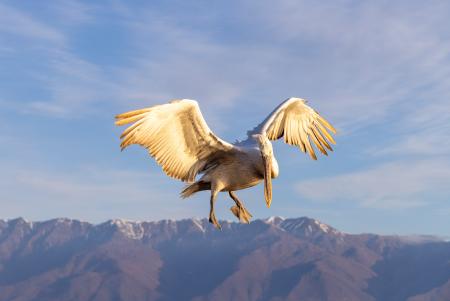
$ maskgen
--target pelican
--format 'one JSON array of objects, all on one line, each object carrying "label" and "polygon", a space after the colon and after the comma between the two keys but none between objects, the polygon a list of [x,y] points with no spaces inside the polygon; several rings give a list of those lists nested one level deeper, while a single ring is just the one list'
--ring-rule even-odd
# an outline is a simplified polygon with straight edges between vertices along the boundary
[{"label": "pelican", "polygon": [[220,138],[211,131],[204,119],[197,102],[189,99],[173,100],[166,104],[158,105],[117,115],[115,124],[119,126],[131,124],[121,135],[121,151],[133,143],[145,147],[167,175],[188,183],[181,193],[181,198],[186,198],[199,191],[210,190],[210,207],[209,220],[216,228],[221,229],[214,212],[214,203],[219,192],[227,192],[235,204],[230,209],[240,222],[249,223],[252,216],[234,192],[251,187],[264,181],[264,194],[267,207],[270,207],[272,199],[272,179],[278,176],[279,168],[273,152],[271,141],[283,138],[285,143],[299,147],[302,152],[307,153],[313,160],[317,159],[313,145],[323,154],[327,156],[327,150],[332,151],[330,144],[335,144],[335,141],[329,132],[336,134],[335,128],[315,110],[308,106],[304,99],[292,97],[283,102],[271,112],[263,122],[248,132],[245,140],[229,143]]}]

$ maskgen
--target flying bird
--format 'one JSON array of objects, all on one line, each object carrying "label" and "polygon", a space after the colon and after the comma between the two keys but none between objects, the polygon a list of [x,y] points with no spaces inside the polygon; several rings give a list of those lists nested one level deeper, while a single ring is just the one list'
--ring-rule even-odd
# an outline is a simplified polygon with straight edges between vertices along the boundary
[{"label": "flying bird", "polygon": [[273,152],[271,141],[283,138],[285,143],[299,147],[302,152],[307,153],[313,160],[317,159],[313,144],[322,154],[327,155],[327,150],[332,151],[330,144],[336,144],[330,132],[336,134],[335,128],[315,110],[308,106],[306,100],[299,98],[289,98],[272,111],[263,122],[248,132],[245,140],[230,143],[223,140],[211,131],[203,117],[197,101],[188,99],[174,100],[166,104],[158,105],[117,115],[115,124],[119,126],[131,124],[120,136],[122,150],[134,143],[145,147],[167,175],[188,183],[181,193],[181,197],[186,198],[199,191],[210,190],[210,207],[209,220],[217,229],[222,228],[215,217],[214,206],[218,192],[227,192],[236,204],[229,209],[242,222],[249,223],[252,216],[247,210],[241,200],[236,196],[235,191],[252,187],[264,181],[264,192],[266,204],[269,208],[272,200],[272,179],[278,176],[279,168]]}]

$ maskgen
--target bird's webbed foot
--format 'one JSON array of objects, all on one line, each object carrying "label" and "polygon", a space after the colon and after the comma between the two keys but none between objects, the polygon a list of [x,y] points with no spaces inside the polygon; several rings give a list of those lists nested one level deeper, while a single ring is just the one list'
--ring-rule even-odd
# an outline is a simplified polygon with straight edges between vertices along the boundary
[{"label": "bird's webbed foot", "polygon": [[218,222],[216,218],[214,213],[211,213],[209,217],[209,222],[213,224],[217,229],[221,230],[221,226]]},{"label": "bird's webbed foot", "polygon": [[236,195],[233,191],[229,191],[229,194],[236,204],[236,205],[231,207],[230,209],[232,212],[239,220],[240,221],[244,223],[250,223],[250,218],[251,220],[252,216],[246,209],[243,204]]},{"label": "bird's webbed foot", "polygon": [[230,209],[235,216],[243,223],[250,223],[250,218],[251,220],[252,216],[245,208],[246,207],[234,205],[236,206],[232,206]]}]

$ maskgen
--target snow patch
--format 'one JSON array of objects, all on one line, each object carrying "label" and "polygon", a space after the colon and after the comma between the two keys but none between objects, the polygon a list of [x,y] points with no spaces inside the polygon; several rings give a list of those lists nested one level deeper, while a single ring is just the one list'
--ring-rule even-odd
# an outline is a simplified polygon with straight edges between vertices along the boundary
[{"label": "snow patch", "polygon": [[323,232],[328,233],[330,231],[330,227],[328,225],[324,224],[317,220],[314,220],[315,223]]},{"label": "snow patch", "polygon": [[138,240],[142,239],[144,235],[144,229],[141,222],[137,222],[129,221],[122,219],[115,219],[110,221],[110,225],[115,225],[119,231],[127,237],[131,239]]},{"label": "snow patch", "polygon": [[197,219],[192,219],[193,223],[204,233],[205,233],[205,230],[203,226],[199,220]]}]

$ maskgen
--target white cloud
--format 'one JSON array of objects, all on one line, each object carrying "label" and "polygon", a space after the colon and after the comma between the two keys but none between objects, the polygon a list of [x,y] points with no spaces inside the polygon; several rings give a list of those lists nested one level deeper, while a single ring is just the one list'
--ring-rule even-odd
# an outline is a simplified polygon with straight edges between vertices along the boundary
[{"label": "white cloud", "polygon": [[427,205],[450,193],[449,181],[450,177],[450,162],[444,159],[436,160],[404,161],[384,164],[367,170],[352,172],[335,176],[303,181],[297,184],[296,189],[303,196],[313,201],[343,201],[354,202],[364,207],[393,209],[394,208],[404,208]]}]

